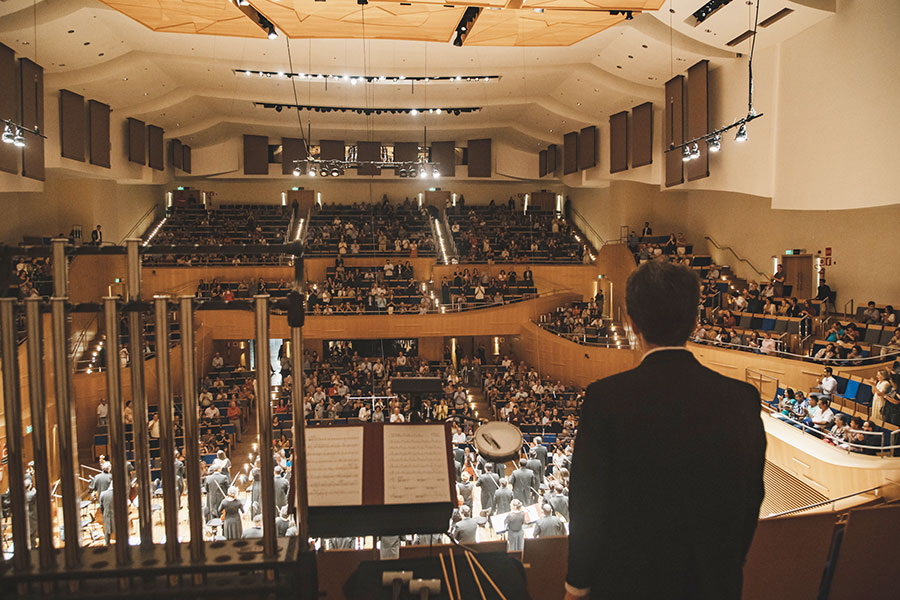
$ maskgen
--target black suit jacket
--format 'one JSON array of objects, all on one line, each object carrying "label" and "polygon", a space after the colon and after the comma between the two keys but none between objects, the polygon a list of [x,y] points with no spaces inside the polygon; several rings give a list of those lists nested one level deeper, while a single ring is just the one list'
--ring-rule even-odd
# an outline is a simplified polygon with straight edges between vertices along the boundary
[{"label": "black suit jacket", "polygon": [[638,367],[593,383],[587,389],[576,439],[570,483],[570,524],[568,583],[577,588],[591,587],[593,598],[732,599],[741,596],[743,563],[757,524],[759,508],[763,497],[763,472],[766,441],[760,414],[760,396],[753,386],[718,374],[702,366],[687,350],[661,350],[648,355]]}]

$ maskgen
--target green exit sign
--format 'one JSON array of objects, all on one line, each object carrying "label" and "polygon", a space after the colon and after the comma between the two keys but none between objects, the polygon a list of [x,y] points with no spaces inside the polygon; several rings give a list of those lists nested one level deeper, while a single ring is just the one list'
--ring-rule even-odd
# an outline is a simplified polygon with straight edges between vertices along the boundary
[{"label": "green exit sign", "polygon": [[789,249],[785,251],[785,255],[789,255],[787,256],[793,255],[794,251],[791,249]]}]

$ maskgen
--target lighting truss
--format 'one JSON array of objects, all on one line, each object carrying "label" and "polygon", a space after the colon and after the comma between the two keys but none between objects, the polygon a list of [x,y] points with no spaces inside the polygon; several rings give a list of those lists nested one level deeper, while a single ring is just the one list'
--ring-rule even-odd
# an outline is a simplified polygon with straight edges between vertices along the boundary
[{"label": "lighting truss", "polygon": [[424,113],[441,115],[442,114],[458,116],[463,113],[471,113],[480,111],[483,107],[441,107],[425,108],[413,107],[409,108],[387,107],[378,108],[368,107],[324,106],[261,102],[256,101],[253,106],[275,110],[281,113],[284,109],[299,110],[324,113],[331,112],[350,112],[369,115],[394,114],[409,114],[413,115]]},{"label": "lighting truss", "polygon": [[501,75],[467,75],[445,76],[387,76],[383,75],[361,76],[339,74],[303,73],[295,73],[291,72],[237,69],[233,69],[234,73],[238,75],[252,76],[268,78],[280,78],[316,81],[335,83],[349,83],[354,85],[362,83],[383,84],[434,83],[486,82],[499,80]]},{"label": "lighting truss", "polygon": [[294,176],[309,175],[307,176],[337,177],[343,175],[348,169],[357,169],[368,166],[388,170],[394,169],[400,177],[419,178],[440,178],[438,167],[436,163],[427,161],[404,161],[382,160],[378,161],[362,160],[325,160],[309,156],[307,158],[293,161],[294,167],[293,172]]},{"label": "lighting truss", "polygon": [[12,144],[17,147],[25,147],[25,143],[24,132],[46,139],[46,136],[41,133],[37,127],[30,129],[7,119],[0,119],[0,124],[2,124],[2,143]]}]

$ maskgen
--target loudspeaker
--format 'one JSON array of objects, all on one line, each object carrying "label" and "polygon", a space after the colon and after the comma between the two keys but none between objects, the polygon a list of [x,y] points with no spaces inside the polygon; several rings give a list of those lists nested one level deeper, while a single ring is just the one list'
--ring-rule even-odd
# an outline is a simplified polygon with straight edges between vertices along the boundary
[{"label": "loudspeaker", "polygon": [[305,314],[303,299],[302,295],[296,291],[291,291],[287,296],[287,319],[290,327],[300,327],[304,326]]}]

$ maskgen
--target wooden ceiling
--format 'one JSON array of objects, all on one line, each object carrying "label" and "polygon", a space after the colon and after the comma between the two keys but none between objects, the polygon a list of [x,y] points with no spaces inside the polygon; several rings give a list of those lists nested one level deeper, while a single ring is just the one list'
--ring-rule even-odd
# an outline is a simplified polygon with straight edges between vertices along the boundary
[{"label": "wooden ceiling", "polygon": [[[250,5],[275,25],[279,31],[291,38],[308,39],[384,39],[439,42],[449,43],[467,6],[479,6],[484,8],[465,41],[466,46],[569,46],[624,20],[624,15],[610,16],[609,10],[647,11],[659,9],[665,0],[465,0],[451,4],[446,0],[372,0],[364,7],[355,0],[250,0]],[[232,0],[102,0],[105,4],[139,22],[153,31],[241,37],[264,38],[266,33],[239,9]]]}]

